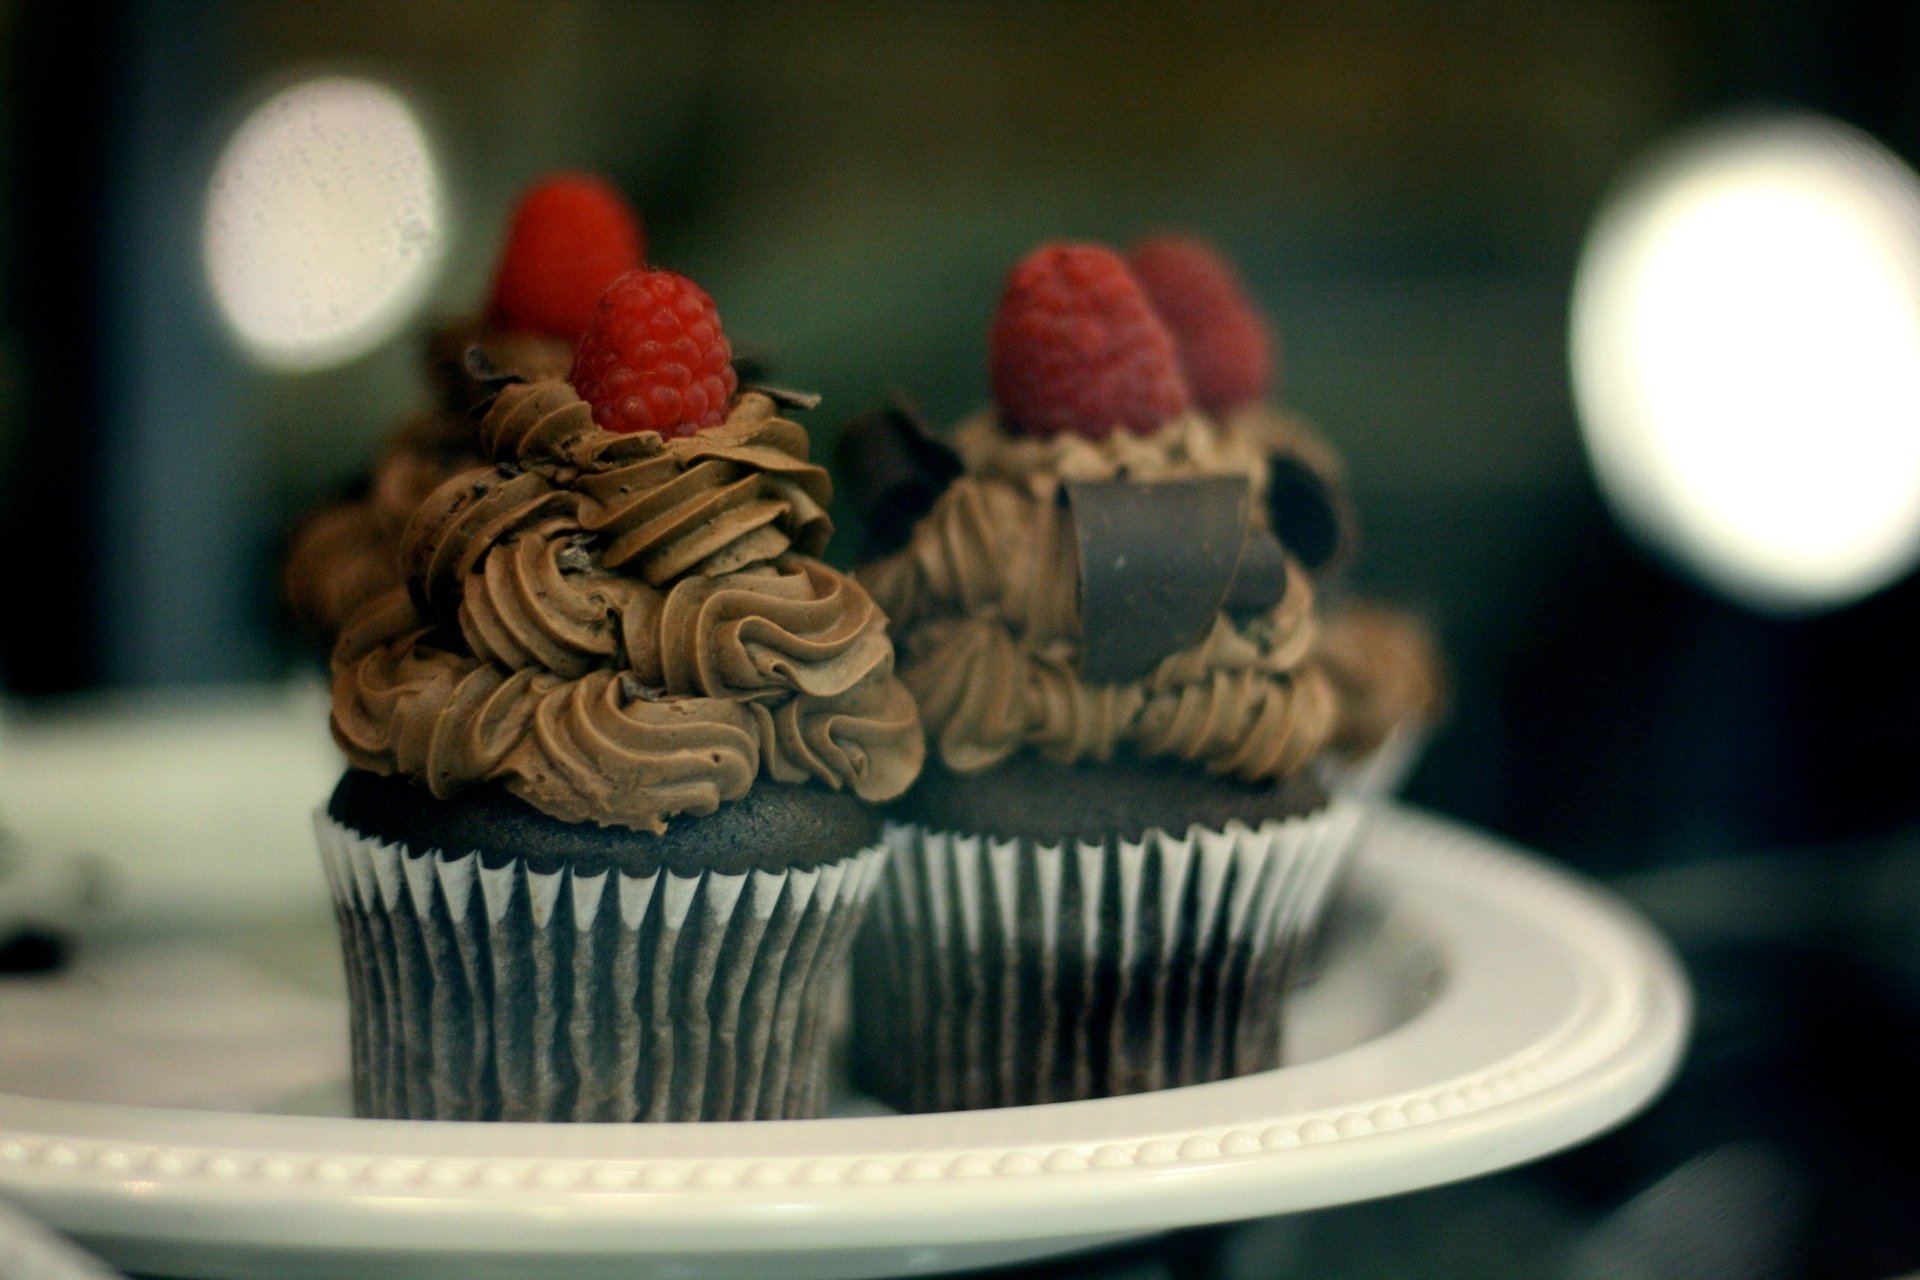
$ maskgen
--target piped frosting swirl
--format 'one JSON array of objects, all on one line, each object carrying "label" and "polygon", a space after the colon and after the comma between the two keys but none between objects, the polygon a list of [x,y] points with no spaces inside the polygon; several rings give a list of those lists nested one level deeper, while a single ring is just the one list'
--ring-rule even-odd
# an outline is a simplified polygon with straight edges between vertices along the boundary
[{"label": "piped frosting swirl", "polygon": [[1077,551],[1057,492],[1059,473],[1036,465],[1012,477],[972,474],[957,479],[916,527],[907,547],[861,571],[860,578],[901,629],[901,677],[917,699],[940,761],[955,772],[987,770],[1025,747],[1062,762],[1109,759],[1124,743],[1143,755],[1189,760],[1218,773],[1257,783],[1288,777],[1317,756],[1333,728],[1338,706],[1331,684],[1313,657],[1313,587],[1305,572],[1290,563],[1287,593],[1271,611],[1240,623],[1220,615],[1203,641],[1167,657],[1141,681],[1089,684],[1078,670]]},{"label": "piped frosting swirl", "polygon": [[885,616],[857,583],[812,558],[829,536],[827,474],[807,461],[807,434],[761,393],[742,394],[724,424],[688,438],[608,434],[563,381],[507,386],[479,425],[478,440],[495,463],[448,480],[418,506],[401,541],[405,584],[365,606],[342,636],[334,655],[334,734],[356,767],[417,777],[439,796],[492,780],[555,817],[660,831],[673,814],[701,815],[745,794],[757,776],[845,788],[876,802],[901,793],[916,774],[925,751],[912,700],[894,672]]}]

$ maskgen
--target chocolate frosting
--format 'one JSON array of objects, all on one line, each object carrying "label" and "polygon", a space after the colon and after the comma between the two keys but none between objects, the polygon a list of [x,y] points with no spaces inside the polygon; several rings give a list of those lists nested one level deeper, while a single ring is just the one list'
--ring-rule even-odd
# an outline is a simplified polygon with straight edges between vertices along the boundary
[{"label": "chocolate frosting", "polygon": [[1334,610],[1322,625],[1320,651],[1327,671],[1340,695],[1341,715],[1329,747],[1335,754],[1352,759],[1374,750],[1397,726],[1431,726],[1443,716],[1445,698],[1444,683],[1436,647],[1428,629],[1412,616],[1374,603],[1351,601]]},{"label": "chocolate frosting", "polygon": [[1334,690],[1313,656],[1313,584],[1297,563],[1289,561],[1286,590],[1274,607],[1240,622],[1218,613],[1203,640],[1165,658],[1141,680],[1091,683],[1081,675],[1077,556],[1070,514],[1056,499],[1059,476],[1037,468],[1013,480],[976,474],[960,478],[936,502],[905,548],[860,572],[861,581],[902,629],[901,677],[917,699],[940,761],[963,774],[990,768],[1027,746],[1058,762],[1110,759],[1123,744],[1146,756],[1188,760],[1248,782],[1272,781],[1297,772],[1320,752],[1338,714]]},{"label": "chocolate frosting", "polygon": [[443,327],[428,338],[425,361],[435,389],[436,408],[405,421],[386,443],[367,474],[363,492],[313,512],[298,525],[291,537],[281,579],[282,594],[301,630],[331,644],[360,605],[403,581],[398,555],[401,535],[413,511],[444,479],[485,463],[471,412],[489,393],[469,365],[475,352],[497,371],[524,378],[565,377],[572,359],[572,345],[548,336],[501,330],[477,320]]},{"label": "chocolate frosting", "polygon": [[[1197,412],[1181,416],[1150,433],[1117,432],[1100,442],[1072,436],[1037,438],[1011,434],[987,411],[957,429],[953,442],[973,475],[1006,482],[1031,492],[1046,492],[1062,478],[1164,478],[1225,474],[1245,474],[1267,502],[1256,504],[1257,514],[1291,539],[1289,565],[1297,571],[1301,559],[1317,579],[1332,575],[1352,560],[1356,540],[1340,460],[1311,427],[1294,415],[1266,404],[1241,407],[1219,423]],[[1327,746],[1336,754],[1355,757],[1375,748],[1396,725],[1438,721],[1445,702],[1440,662],[1430,636],[1415,618],[1356,600],[1319,629],[1318,662],[1337,690],[1338,717]],[[1315,488],[1329,500],[1325,507],[1302,506],[1286,514],[1268,510],[1277,482],[1292,493]]]},{"label": "chocolate frosting", "polygon": [[725,423],[687,438],[609,434],[593,424],[588,406],[563,382],[551,379],[505,387],[480,424],[476,437],[494,463],[447,480],[421,503],[404,531],[399,559],[406,581],[361,608],[333,654],[334,734],[355,767],[412,776],[441,797],[490,780],[556,818],[661,831],[673,814],[702,815],[744,795],[761,773],[779,782],[815,781],[877,802],[900,794],[917,774],[925,749],[911,697],[894,673],[885,617],[861,586],[813,558],[829,536],[827,474],[807,461],[807,434],[761,392],[740,395]]},{"label": "chocolate frosting", "polygon": [[471,419],[427,413],[406,421],[390,440],[370,470],[364,493],[312,513],[294,530],[282,574],[282,592],[300,628],[330,644],[361,604],[402,582],[398,551],[401,534],[413,511],[443,480],[482,464]]}]

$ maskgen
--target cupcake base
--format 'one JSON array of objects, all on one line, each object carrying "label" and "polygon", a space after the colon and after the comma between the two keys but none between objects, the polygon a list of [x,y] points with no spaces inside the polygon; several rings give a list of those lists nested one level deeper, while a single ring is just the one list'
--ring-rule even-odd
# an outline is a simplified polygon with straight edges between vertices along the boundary
[{"label": "cupcake base", "polygon": [[[1359,809],[1344,799],[1314,798],[1310,784],[1286,793],[1202,780],[1222,790],[1212,813],[1221,825],[1190,824],[1093,838],[943,829],[928,821],[888,823],[891,868],[856,946],[853,1066],[860,1084],[902,1111],[934,1111],[1077,1100],[1205,1082],[1272,1068],[1281,1062],[1281,1007],[1296,949],[1320,911],[1358,823]],[[1123,820],[1159,799],[1087,768]],[[1073,815],[1076,790],[1068,786],[1030,825]],[[1240,805],[1252,820],[1219,816],[1225,805]],[[935,783],[953,793],[983,777]],[[1286,801],[1313,806],[1286,813]]]},{"label": "cupcake base", "polygon": [[[794,1118],[820,1114],[825,1102],[828,1002],[885,854],[877,842],[826,858],[827,833],[870,832],[872,819],[834,793],[802,788],[757,788],[735,813],[685,821],[686,839],[564,824],[526,808],[514,847],[490,830],[482,842],[445,839],[471,819],[405,782],[351,773],[315,824],[341,930],[349,987],[355,1113],[378,1118],[617,1121]],[[691,867],[689,841],[725,843],[734,870]],[[786,845],[768,846],[744,837],[792,832]],[[475,797],[470,806],[518,805],[509,797]],[[558,852],[568,841],[594,846]]]}]

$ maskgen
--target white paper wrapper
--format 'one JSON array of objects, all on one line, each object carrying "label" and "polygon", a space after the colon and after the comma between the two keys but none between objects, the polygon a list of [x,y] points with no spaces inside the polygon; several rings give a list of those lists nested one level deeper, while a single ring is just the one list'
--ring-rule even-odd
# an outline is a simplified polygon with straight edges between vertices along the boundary
[{"label": "white paper wrapper", "polygon": [[1404,723],[1394,726],[1372,751],[1333,770],[1332,784],[1342,792],[1364,801],[1378,801],[1388,799],[1396,793],[1411,774],[1430,735],[1431,729],[1425,724]]},{"label": "white paper wrapper", "polygon": [[322,813],[315,818],[318,839],[342,934],[351,1009],[352,1074],[356,1115],[383,1118],[598,1121],[793,1118],[820,1115],[826,1096],[826,1006],[887,854],[882,844],[815,868],[706,875],[536,872],[520,859],[487,869],[476,854],[409,856],[401,847],[361,836]]},{"label": "white paper wrapper", "polygon": [[1215,831],[1195,826],[1179,837],[1155,829],[1142,839],[1048,844],[888,824],[891,865],[856,945],[853,1064],[860,1082],[888,1104],[910,1111],[954,1110],[1102,1097],[1220,1079],[1279,1065],[1280,1009],[1289,961],[1320,909],[1357,826],[1359,806],[1339,798],[1313,815]]}]

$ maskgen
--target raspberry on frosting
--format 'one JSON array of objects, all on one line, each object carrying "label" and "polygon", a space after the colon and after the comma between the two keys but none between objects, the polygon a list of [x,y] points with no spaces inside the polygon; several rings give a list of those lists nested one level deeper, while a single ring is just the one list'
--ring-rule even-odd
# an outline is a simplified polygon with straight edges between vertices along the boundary
[{"label": "raspberry on frosting", "polygon": [[1265,400],[1270,390],[1275,362],[1274,342],[1265,319],[1226,260],[1208,243],[1189,236],[1165,235],[1138,242],[1128,255],[1131,268],[1174,338],[1193,399],[1209,413],[1219,416],[1245,405]]},{"label": "raspberry on frosting", "polygon": [[722,422],[737,386],[731,348],[710,295],[689,279],[668,270],[636,270],[619,277],[600,299],[578,347],[570,378],[578,394],[592,406],[593,418],[604,429],[618,433],[655,431],[668,438],[689,435]]},{"label": "raspberry on frosting", "polygon": [[597,302],[612,280],[644,263],[644,234],[636,216],[621,194],[601,179],[588,174],[565,173],[549,176],[526,191],[515,210],[494,286],[491,313],[505,327],[575,340],[587,327]]},{"label": "raspberry on frosting", "polygon": [[1034,250],[1011,271],[990,331],[990,368],[994,397],[1009,428],[1043,437],[1067,432],[1102,440],[1118,429],[1146,431],[1189,409],[1189,394],[1172,337],[1125,262],[1113,251],[1094,244],[1052,243]]}]

